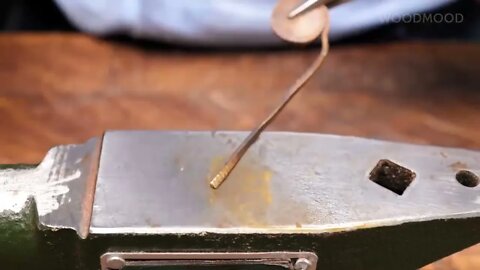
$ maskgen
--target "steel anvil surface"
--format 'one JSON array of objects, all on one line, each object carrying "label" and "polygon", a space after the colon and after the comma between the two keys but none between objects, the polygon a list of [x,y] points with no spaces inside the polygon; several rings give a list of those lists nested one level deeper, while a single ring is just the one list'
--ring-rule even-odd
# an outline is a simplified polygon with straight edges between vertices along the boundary
[{"label": "steel anvil surface", "polygon": [[35,167],[8,168],[0,171],[0,257],[8,269],[170,269],[414,269],[480,242],[480,190],[478,184],[480,152],[450,148],[404,144],[349,137],[299,133],[265,132],[235,169],[223,186],[215,191],[208,186],[209,178],[218,171],[228,156],[247,134],[242,132],[199,132],[113,131],[80,145],[59,146],[50,150],[42,163]]}]

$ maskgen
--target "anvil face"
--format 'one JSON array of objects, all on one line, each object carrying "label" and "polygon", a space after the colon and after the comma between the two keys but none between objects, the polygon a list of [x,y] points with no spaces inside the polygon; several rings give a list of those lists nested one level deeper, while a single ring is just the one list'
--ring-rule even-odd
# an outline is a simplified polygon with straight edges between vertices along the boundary
[{"label": "anvil face", "polygon": [[[291,133],[267,133],[255,144],[222,187],[218,190],[211,190],[208,181],[246,134],[242,133],[180,132],[141,132],[110,132],[104,135],[90,233],[120,232],[125,233],[196,233],[202,232],[291,233],[325,232],[403,223],[448,216],[465,217],[477,215],[480,207],[480,194],[478,188],[468,188],[458,183],[455,178],[457,171],[455,165],[460,163],[467,168],[475,168],[480,159],[479,153],[463,150],[402,144],[347,137]],[[370,180],[369,176],[380,160],[390,160],[414,173],[402,196]],[[397,173],[392,178],[403,176]]]},{"label": "anvil face", "polygon": [[[241,132],[197,132],[113,131],[80,145],[59,146],[50,150],[43,162],[35,168],[0,171],[1,198],[9,198],[0,201],[0,226],[24,230],[22,234],[0,234],[0,243],[18,243],[31,257],[5,262],[20,269],[19,265],[39,261],[50,269],[172,269],[254,269],[320,269],[413,269],[480,242],[480,188],[474,180],[479,174],[480,152],[440,147],[404,144],[357,138],[316,134],[273,132],[265,132],[243,158],[225,183],[217,190],[210,189],[208,182],[247,133]],[[7,246],[0,251],[9,253],[3,257],[15,259],[18,249]],[[21,235],[24,242],[7,237]]]}]

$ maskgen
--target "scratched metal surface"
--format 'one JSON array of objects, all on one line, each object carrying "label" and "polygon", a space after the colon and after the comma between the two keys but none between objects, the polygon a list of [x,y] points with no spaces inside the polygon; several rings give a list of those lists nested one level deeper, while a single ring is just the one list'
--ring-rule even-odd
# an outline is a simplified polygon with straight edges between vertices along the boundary
[{"label": "scratched metal surface", "polygon": [[92,138],[88,142],[78,145],[64,145],[53,147],[38,166],[26,169],[14,169],[0,170],[0,214],[9,215],[17,214],[28,205],[27,201],[31,198],[35,199],[36,212],[38,216],[39,226],[53,228],[68,228],[76,230],[82,238],[87,236],[90,219],[95,176],[91,171],[97,167],[98,159],[98,154],[96,150],[101,142],[98,138]]},{"label": "scratched metal surface", "polygon": [[[84,239],[88,233],[91,204],[89,199],[91,191],[88,182],[91,180],[93,167],[95,167],[98,159],[97,146],[100,142],[100,138],[92,138],[83,144],[75,145],[66,145],[53,147],[47,156],[39,167],[50,164],[43,188],[50,194],[50,197],[34,196],[39,214],[39,219],[40,225],[51,228],[70,228],[75,230]],[[45,203],[51,203],[52,199],[56,203],[57,207],[45,215],[41,215],[42,207]]]},{"label": "scratched metal surface", "polygon": [[[455,180],[455,173],[460,169],[465,168],[480,175],[480,152],[449,148],[402,144],[350,137],[312,134],[268,132],[264,133],[239,164],[230,177],[218,191],[211,190],[208,185],[209,177],[218,171],[225,159],[247,133],[237,132],[192,132],[116,131],[106,133],[103,143],[90,231],[94,233],[121,232],[125,233],[238,232],[316,232],[346,230],[356,228],[398,224],[403,222],[455,217],[480,216],[480,186],[473,188],[464,187]],[[370,181],[367,175],[380,159],[389,159],[414,171],[417,177],[404,194],[400,196]]]}]

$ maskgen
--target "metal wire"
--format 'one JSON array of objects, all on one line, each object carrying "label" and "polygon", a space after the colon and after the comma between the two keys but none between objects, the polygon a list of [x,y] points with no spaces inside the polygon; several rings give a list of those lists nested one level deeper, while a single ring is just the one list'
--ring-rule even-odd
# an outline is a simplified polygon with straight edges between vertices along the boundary
[{"label": "metal wire", "polygon": [[310,66],[296,81],[288,90],[285,98],[281,102],[259,126],[251,132],[237,148],[221,170],[215,175],[210,182],[211,188],[216,189],[225,181],[238,163],[250,147],[258,138],[262,132],[278,115],[291,100],[311,78],[315,71],[319,69],[323,62],[329,51],[329,42],[328,38],[329,30],[329,19],[327,15],[325,28],[321,34],[322,49],[319,55],[316,59]]}]

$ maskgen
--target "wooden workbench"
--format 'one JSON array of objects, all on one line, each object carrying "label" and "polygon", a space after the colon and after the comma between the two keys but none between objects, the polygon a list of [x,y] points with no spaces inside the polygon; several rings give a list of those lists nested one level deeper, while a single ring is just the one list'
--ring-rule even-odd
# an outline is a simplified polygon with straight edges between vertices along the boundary
[{"label": "wooden workbench", "polygon": [[[100,135],[105,129],[129,129],[248,130],[264,117],[284,94],[286,89],[314,58],[316,50],[210,52],[159,50],[150,45],[147,50],[131,43],[110,42],[76,34],[1,34],[0,40],[0,163],[38,163],[49,148],[58,144],[80,143],[91,137]],[[271,130],[303,131],[351,135],[414,143],[480,149],[480,46],[475,44],[449,43],[441,44],[407,43],[399,44],[334,47],[324,67],[272,125]],[[480,245],[424,268],[429,269],[480,269]]]}]

